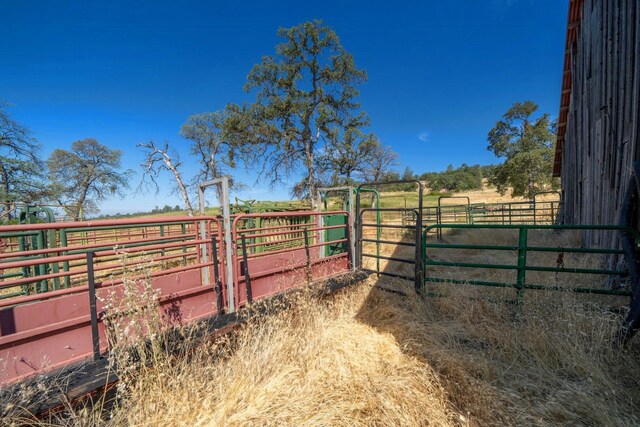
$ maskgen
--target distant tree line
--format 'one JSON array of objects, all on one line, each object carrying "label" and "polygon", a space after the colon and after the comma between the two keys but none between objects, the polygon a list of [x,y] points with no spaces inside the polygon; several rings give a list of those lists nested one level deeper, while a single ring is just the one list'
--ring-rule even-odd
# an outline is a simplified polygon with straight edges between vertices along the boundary
[{"label": "distant tree line", "polygon": [[[552,178],[552,172],[557,124],[546,112],[534,118],[539,106],[530,100],[514,103],[490,131],[487,138],[488,144],[487,149],[493,152],[502,163],[487,166],[462,164],[458,169],[450,165],[444,172],[426,172],[417,177],[408,166],[402,176],[393,172],[387,173],[383,179],[388,181],[403,180],[420,180],[433,192],[457,192],[481,189],[485,182],[495,187],[497,192],[503,195],[510,191],[512,197],[524,197],[531,198],[538,192],[559,189],[559,180]],[[413,191],[414,187],[401,184],[391,187],[397,191]]]},{"label": "distant tree line", "polygon": [[[380,182],[407,181],[420,181],[430,193],[449,193],[482,189],[484,180],[491,180],[495,166],[491,165],[476,165],[470,166],[464,163],[459,168],[449,165],[445,171],[439,172],[425,172],[419,175],[414,173],[410,167],[406,167],[402,175],[394,171],[390,171],[383,176]],[[398,184],[393,184],[386,187],[387,191],[415,191],[415,185],[402,183]]]},{"label": "distant tree line", "polygon": [[428,187],[433,191],[438,192],[457,192],[477,190],[483,189],[483,180],[490,181],[495,170],[495,166],[491,165],[486,165],[482,166],[477,164],[469,166],[465,162],[459,167],[455,169],[453,165],[449,165],[445,171],[439,172],[427,172],[420,175],[419,179],[425,182]]},{"label": "distant tree line", "polygon": [[123,213],[108,214],[104,214],[96,217],[102,219],[115,219],[131,217],[137,217],[152,214],[162,214],[174,212],[183,213],[185,209],[183,209],[178,205],[173,206],[167,205],[161,208],[157,204],[152,210],[148,211],[141,211],[133,213],[121,214]]}]

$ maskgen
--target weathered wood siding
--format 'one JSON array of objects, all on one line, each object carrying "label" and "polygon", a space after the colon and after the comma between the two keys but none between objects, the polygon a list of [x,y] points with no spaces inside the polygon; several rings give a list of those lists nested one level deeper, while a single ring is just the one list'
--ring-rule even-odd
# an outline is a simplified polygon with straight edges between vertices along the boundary
[{"label": "weathered wood siding", "polygon": [[[584,0],[579,34],[575,43],[570,48],[572,77],[571,100],[569,106],[566,134],[563,150],[561,175],[564,194],[564,222],[578,224],[619,224],[622,201],[631,172],[633,160],[640,159],[639,129],[640,13],[639,0]],[[589,235],[590,244],[616,244],[610,240],[618,237],[608,233]]]}]

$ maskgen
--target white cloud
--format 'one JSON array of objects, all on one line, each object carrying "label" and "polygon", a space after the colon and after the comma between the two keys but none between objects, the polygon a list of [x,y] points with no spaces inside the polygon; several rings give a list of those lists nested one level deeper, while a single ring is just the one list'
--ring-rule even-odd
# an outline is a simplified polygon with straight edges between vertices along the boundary
[{"label": "white cloud", "polygon": [[419,133],[417,137],[420,140],[424,142],[428,142],[429,141],[431,136],[431,132],[429,131],[424,131],[420,133]]}]

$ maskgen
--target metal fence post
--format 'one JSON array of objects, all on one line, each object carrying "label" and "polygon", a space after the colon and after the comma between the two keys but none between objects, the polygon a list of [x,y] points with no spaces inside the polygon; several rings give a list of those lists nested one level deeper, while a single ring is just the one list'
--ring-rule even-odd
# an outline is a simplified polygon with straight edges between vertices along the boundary
[{"label": "metal fence post", "polygon": [[517,302],[521,304],[524,294],[524,288],[526,280],[527,252],[528,230],[527,226],[522,226],[519,230],[518,257],[517,282],[516,281],[517,298]]},{"label": "metal fence post", "polygon": [[423,202],[423,189],[422,184],[418,181],[419,193],[418,208],[416,220],[416,256],[415,263],[416,261],[415,270],[415,290],[418,294],[421,291],[423,283],[422,246],[422,224]]},{"label": "metal fence post", "polygon": [[425,228],[424,232],[421,232],[421,243],[422,261],[421,259],[422,265],[422,269],[421,292],[422,290],[425,296],[427,294],[426,285],[427,266],[426,267],[427,256],[426,252],[427,234],[427,229]]},{"label": "metal fence post", "polygon": [[354,190],[352,186],[349,186],[349,208],[348,227],[346,227],[346,231],[348,242],[350,250],[351,262],[351,270],[354,271],[356,270],[356,266],[354,262],[355,252],[355,241],[352,239],[355,234],[355,209],[356,211],[354,196]]},{"label": "metal fence post", "polygon": [[[65,229],[60,229],[60,245],[66,248],[68,245],[67,234]],[[71,280],[69,275],[64,275],[64,287],[69,288],[71,284]],[[69,261],[63,261],[62,266],[63,264],[63,272],[69,272]],[[66,251],[62,251],[60,255],[66,255],[69,253]]]},{"label": "metal fence post", "polygon": [[98,322],[96,300],[95,280],[94,269],[94,252],[87,252],[86,256],[89,293],[90,312],[91,322],[92,340],[93,356],[94,360],[100,360],[100,340],[98,330]]},{"label": "metal fence post", "polygon": [[307,281],[310,283],[312,280],[312,276],[311,263],[309,247],[308,229],[305,227],[303,230],[304,242],[306,258],[306,263]]},{"label": "metal fence post", "polygon": [[[185,237],[186,233],[186,224],[182,222],[181,226],[181,230],[182,240],[180,240],[184,243],[186,241]],[[186,256],[182,256],[182,265],[185,266],[187,265],[187,261]],[[182,244],[182,251],[185,255],[187,252],[186,245]]]},{"label": "metal fence post", "polygon": [[360,226],[362,219],[361,220],[360,207],[361,199],[360,186],[356,193],[356,203],[355,216],[353,220],[354,224],[355,235],[353,236],[355,245],[354,264],[355,268],[362,268],[362,261],[361,257],[362,249],[362,243],[360,240],[362,237],[361,226]]},{"label": "metal fence post", "polygon": [[250,278],[249,274],[248,259],[246,245],[246,238],[243,233],[241,236],[241,244],[243,259],[243,274],[245,278],[245,283],[248,302],[251,303],[253,298],[252,297],[252,292]]},{"label": "metal fence post", "polygon": [[228,177],[223,177],[204,182],[199,185],[199,194],[198,192],[200,213],[204,215],[205,209],[204,194],[204,190],[211,185],[219,184],[221,189],[221,194],[222,200],[220,200],[222,210],[224,239],[225,260],[224,264],[226,268],[225,274],[227,290],[227,305],[229,312],[235,312],[233,271],[233,253],[231,237],[231,228],[229,198],[229,186]]},{"label": "metal fence post", "polygon": [[219,272],[219,260],[217,250],[217,241],[215,236],[211,238],[212,258],[213,263],[214,283],[214,288],[216,296],[216,305],[219,314],[223,311],[223,298],[221,288],[221,284]]},{"label": "metal fence post", "polygon": [[[36,249],[45,249],[44,231],[39,231],[36,236],[37,245]],[[41,275],[46,275],[48,272],[48,264],[40,264],[34,268],[34,274]],[[45,279],[38,281],[38,288],[36,292],[42,293],[49,291],[48,283],[49,282]],[[45,258],[48,255],[44,255]]]},{"label": "metal fence post", "polygon": [[[436,224],[441,226],[442,222],[442,217],[440,204],[440,200],[437,202],[439,202],[436,213]],[[442,233],[440,228],[439,226],[436,230],[436,238],[440,241],[442,241]]]},{"label": "metal fence post", "polygon": [[347,244],[351,247],[352,250],[349,251],[348,256],[348,261],[350,265],[350,269],[351,271],[355,271],[355,265],[354,260],[355,254],[353,248],[354,248],[354,244],[353,239],[352,232],[351,228],[349,224],[345,224],[345,236],[347,240]]}]

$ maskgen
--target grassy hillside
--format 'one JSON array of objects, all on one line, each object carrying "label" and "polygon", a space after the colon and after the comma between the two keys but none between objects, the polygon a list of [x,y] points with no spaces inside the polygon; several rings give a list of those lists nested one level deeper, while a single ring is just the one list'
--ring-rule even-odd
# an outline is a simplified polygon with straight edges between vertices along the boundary
[{"label": "grassy hillside", "polygon": [[[525,201],[522,197],[513,198],[507,194],[502,196],[496,192],[494,188],[484,184],[483,189],[456,193],[443,194],[441,204],[446,205],[466,203],[465,197],[469,197],[471,203],[503,203]],[[249,212],[279,211],[309,209],[309,204],[299,200],[289,201],[252,201],[250,211],[245,203],[231,203],[232,213]],[[380,204],[382,208],[414,208],[418,206],[418,193],[409,191],[395,191],[391,192],[380,192]],[[127,215],[100,217],[104,219],[150,217],[182,216],[188,213],[184,210],[175,210],[175,211],[155,213],[138,213]],[[437,206],[440,195],[424,194],[423,201],[423,206]],[[328,209],[341,209],[341,199],[337,197],[328,197]],[[361,201],[363,207],[371,206],[371,195],[363,194]],[[205,215],[219,215],[219,208],[205,208]],[[556,195],[543,195],[540,200],[557,199]]]}]

